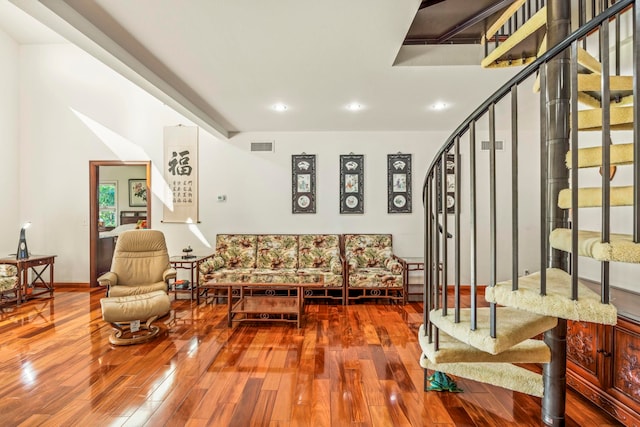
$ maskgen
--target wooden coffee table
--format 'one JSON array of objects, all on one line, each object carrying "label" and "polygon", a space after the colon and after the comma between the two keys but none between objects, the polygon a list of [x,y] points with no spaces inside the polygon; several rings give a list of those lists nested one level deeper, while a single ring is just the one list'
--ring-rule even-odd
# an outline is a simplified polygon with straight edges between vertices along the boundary
[{"label": "wooden coffee table", "polygon": [[[296,322],[298,328],[301,328],[301,320],[304,313],[304,288],[314,288],[323,286],[323,277],[319,282],[307,283],[225,283],[207,282],[201,287],[227,290],[228,326],[231,327],[233,322],[253,321],[258,322],[271,322],[275,321],[290,322]],[[286,295],[276,295],[277,290],[286,291]]]}]

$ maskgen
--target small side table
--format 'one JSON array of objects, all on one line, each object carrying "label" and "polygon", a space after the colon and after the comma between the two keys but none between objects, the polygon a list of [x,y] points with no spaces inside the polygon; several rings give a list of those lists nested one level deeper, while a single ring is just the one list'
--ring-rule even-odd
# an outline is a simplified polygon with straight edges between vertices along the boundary
[{"label": "small side table", "polygon": [[[26,301],[31,298],[40,295],[48,293],[51,298],[54,294],[54,262],[56,255],[31,255],[27,258],[23,259],[17,259],[14,257],[4,257],[0,259],[0,263],[11,264],[17,266],[22,288],[22,299]],[[29,280],[29,274],[30,270],[32,274],[32,281]],[[42,275],[48,270],[48,278]]]},{"label": "small side table", "polygon": [[206,255],[192,255],[186,258],[183,256],[174,256],[170,257],[170,263],[173,268],[178,269],[190,270],[190,280],[189,287],[185,289],[177,289],[175,281],[173,285],[174,297],[179,293],[190,292],[190,298],[192,301],[198,289],[197,282],[199,274],[199,268],[202,262],[214,256],[214,254],[210,254]]},{"label": "small side table", "polygon": [[405,299],[405,303],[409,301],[412,295],[418,295],[423,296],[424,288],[424,276],[422,282],[418,283],[410,283],[409,280],[410,276],[410,272],[415,271],[424,271],[424,257],[401,257],[405,264],[405,268],[403,274],[404,275],[403,279],[405,288],[404,291]]}]

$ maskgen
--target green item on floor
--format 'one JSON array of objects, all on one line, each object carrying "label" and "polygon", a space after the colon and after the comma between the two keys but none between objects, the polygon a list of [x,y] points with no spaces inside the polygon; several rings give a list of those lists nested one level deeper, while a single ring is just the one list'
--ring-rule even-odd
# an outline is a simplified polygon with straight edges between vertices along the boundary
[{"label": "green item on floor", "polygon": [[456,383],[447,375],[443,372],[435,371],[434,374],[429,377],[428,380],[430,384],[427,391],[438,391],[459,392],[463,392],[463,390],[457,387]]}]

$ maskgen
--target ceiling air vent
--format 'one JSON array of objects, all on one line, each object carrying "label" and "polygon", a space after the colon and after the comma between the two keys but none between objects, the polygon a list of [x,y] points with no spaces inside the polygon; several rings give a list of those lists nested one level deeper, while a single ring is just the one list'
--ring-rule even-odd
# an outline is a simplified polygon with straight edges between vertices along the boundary
[{"label": "ceiling air vent", "polygon": [[[481,144],[481,150],[486,150],[486,151],[490,150],[490,141],[482,141]],[[495,149],[498,150],[504,150],[504,142],[502,141],[497,141],[495,142],[496,146]]]},{"label": "ceiling air vent", "polygon": [[251,152],[273,152],[275,151],[274,147],[274,143],[275,142],[272,141],[268,142],[251,142]]}]

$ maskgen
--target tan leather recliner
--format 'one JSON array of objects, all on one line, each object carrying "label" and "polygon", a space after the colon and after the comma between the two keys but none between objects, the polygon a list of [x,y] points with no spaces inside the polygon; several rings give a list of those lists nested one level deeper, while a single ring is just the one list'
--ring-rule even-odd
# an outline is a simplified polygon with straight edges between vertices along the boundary
[{"label": "tan leather recliner", "polygon": [[164,234],[158,230],[141,229],[125,231],[117,239],[110,271],[99,277],[97,282],[102,286],[107,286],[107,297],[115,297],[146,294],[158,290],[168,292],[169,286],[169,280],[176,278],[176,270],[171,267],[167,250]]}]

